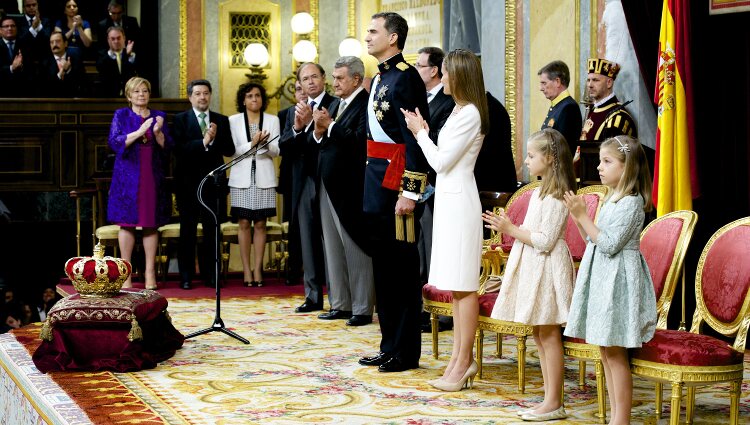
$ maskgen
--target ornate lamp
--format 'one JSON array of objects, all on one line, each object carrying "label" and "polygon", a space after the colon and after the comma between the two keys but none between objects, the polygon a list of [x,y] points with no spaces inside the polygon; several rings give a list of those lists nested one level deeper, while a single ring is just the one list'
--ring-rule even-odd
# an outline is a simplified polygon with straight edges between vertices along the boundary
[{"label": "ornate lamp", "polygon": [[352,36],[348,36],[340,43],[338,51],[340,56],[351,56],[360,57],[362,53],[362,46],[361,42]]},{"label": "ornate lamp", "polygon": [[266,46],[260,43],[249,43],[244,51],[244,56],[245,60],[250,66],[250,73],[246,75],[250,81],[262,85],[264,81],[267,77],[262,68],[268,64],[269,60],[269,54]]}]

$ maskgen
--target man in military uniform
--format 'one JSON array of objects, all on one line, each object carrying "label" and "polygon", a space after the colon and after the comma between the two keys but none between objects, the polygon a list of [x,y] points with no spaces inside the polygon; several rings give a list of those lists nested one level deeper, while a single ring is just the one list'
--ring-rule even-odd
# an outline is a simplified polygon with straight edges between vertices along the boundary
[{"label": "man in military uniform", "polygon": [[570,80],[570,74],[568,66],[562,61],[556,60],[542,67],[538,72],[540,84],[540,90],[551,103],[550,107],[542,125],[541,130],[548,127],[559,131],[565,138],[569,146],[571,154],[575,154],[582,127],[582,118],[580,108],[568,91],[568,87]]},{"label": "man in military uniform", "polygon": [[[581,148],[581,172],[580,179],[583,184],[599,183],[597,168],[598,160],[598,151],[599,143],[609,138],[619,135],[626,135],[637,138],[637,132],[635,121],[625,108],[625,104],[619,102],[613,91],[614,81],[620,69],[619,64],[603,59],[591,58],[588,62],[587,88],[589,92],[589,97],[593,104],[589,107],[580,138]],[[597,142],[595,145],[586,142]]]},{"label": "man in military uniform", "polygon": [[426,88],[417,70],[405,62],[402,53],[408,31],[407,21],[397,13],[386,12],[373,15],[365,40],[369,54],[378,60],[379,73],[373,79],[367,108],[368,138],[363,207],[369,224],[378,316],[381,330],[380,351],[377,355],[360,359],[359,364],[378,367],[380,372],[398,372],[418,367],[421,348],[420,315],[421,307],[421,287],[419,271],[419,256],[416,243],[419,233],[419,214],[415,208],[425,189],[428,165],[413,135],[407,128],[401,108],[412,111],[418,108],[423,117],[429,121],[429,111],[425,94]]}]

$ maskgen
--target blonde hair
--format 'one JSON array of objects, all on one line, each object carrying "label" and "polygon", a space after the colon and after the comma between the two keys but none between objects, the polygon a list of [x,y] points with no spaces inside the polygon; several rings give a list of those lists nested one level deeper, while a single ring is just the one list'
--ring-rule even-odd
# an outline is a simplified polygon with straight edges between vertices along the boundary
[{"label": "blonde hair", "polygon": [[533,145],[541,154],[551,158],[551,163],[542,177],[542,184],[540,188],[540,198],[550,195],[557,199],[563,199],[563,195],[567,191],[576,189],[576,185],[571,152],[563,135],[557,130],[550,128],[546,128],[531,135],[528,140],[528,144]]},{"label": "blonde hair", "polygon": [[606,149],[610,152],[613,157],[625,165],[620,180],[614,190],[609,192],[605,199],[611,199],[614,203],[626,196],[639,194],[643,199],[644,203],[644,211],[648,212],[652,210],[652,183],[649,165],[643,148],[640,142],[635,138],[628,136],[621,135],[605,140],[600,147],[600,151]]},{"label": "blonde hair", "polygon": [[448,53],[443,62],[448,75],[451,95],[457,103],[461,105],[468,103],[472,104],[479,110],[481,125],[481,134],[485,135],[488,133],[490,125],[486,93],[480,61],[476,55],[468,50],[461,49],[457,49]]},{"label": "blonde hair", "polygon": [[147,90],[151,93],[151,87],[150,83],[147,79],[140,77],[135,76],[129,79],[124,87],[124,91],[125,97],[129,99],[131,93],[135,89],[142,84],[146,86]]}]

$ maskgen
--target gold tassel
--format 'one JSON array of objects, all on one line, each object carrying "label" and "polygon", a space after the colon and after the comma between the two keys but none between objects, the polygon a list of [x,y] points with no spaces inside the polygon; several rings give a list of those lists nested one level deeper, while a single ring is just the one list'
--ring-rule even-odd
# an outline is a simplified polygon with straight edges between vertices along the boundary
[{"label": "gold tassel", "polygon": [[404,233],[404,224],[402,216],[396,214],[395,219],[395,224],[396,240],[400,241],[404,241],[405,237]]},{"label": "gold tassel", "polygon": [[52,329],[52,325],[49,318],[47,318],[44,322],[41,329],[40,335],[40,339],[50,342],[53,340]]},{"label": "gold tassel", "polygon": [[416,239],[415,236],[414,217],[413,213],[412,213],[405,215],[406,225],[406,229],[407,237],[406,239],[408,243],[415,243]]},{"label": "gold tassel", "polygon": [[139,325],[135,317],[135,315],[131,315],[131,328],[128,334],[128,339],[131,343],[137,340],[142,340],[143,336],[142,334],[142,330]]}]

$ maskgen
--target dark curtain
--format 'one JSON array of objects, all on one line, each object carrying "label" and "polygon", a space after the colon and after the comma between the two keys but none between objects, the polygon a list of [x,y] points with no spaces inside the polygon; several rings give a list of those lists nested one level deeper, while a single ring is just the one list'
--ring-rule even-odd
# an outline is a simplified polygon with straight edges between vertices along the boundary
[{"label": "dark curtain", "polygon": [[[694,102],[694,125],[696,149],[696,159],[702,196],[695,200],[693,206],[699,218],[686,260],[686,317],[689,327],[695,306],[694,281],[697,261],[710,236],[722,226],[734,220],[750,215],[750,121],[750,12],[719,15],[709,15],[705,2],[690,2],[691,65]],[[628,22],[630,32],[647,88],[653,93],[655,86],[660,23],[662,2],[650,0],[628,0],[622,2]],[[669,329],[675,329],[680,319],[680,291],[679,286],[670,312]]]}]

